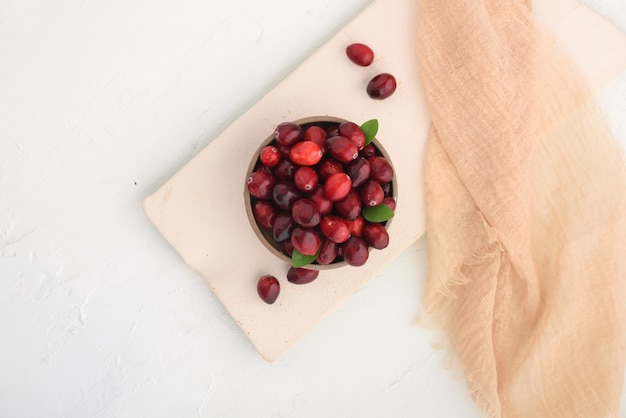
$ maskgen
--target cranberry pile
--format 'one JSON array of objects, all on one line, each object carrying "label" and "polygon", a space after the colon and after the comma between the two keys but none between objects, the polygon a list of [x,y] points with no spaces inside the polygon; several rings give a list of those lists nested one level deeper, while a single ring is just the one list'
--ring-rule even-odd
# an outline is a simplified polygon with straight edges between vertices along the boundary
[{"label": "cranberry pile", "polygon": [[254,219],[268,241],[277,249],[292,258],[292,283],[302,283],[314,280],[304,267],[310,263],[324,265],[344,261],[353,266],[361,266],[368,260],[369,248],[384,249],[389,244],[389,236],[385,227],[386,221],[393,216],[396,203],[392,193],[393,168],[371,141],[377,129],[377,121],[368,121],[369,138],[363,128],[351,121],[341,123],[329,122],[316,122],[300,125],[289,122],[278,124],[272,141],[260,150],[256,164],[246,180]]}]

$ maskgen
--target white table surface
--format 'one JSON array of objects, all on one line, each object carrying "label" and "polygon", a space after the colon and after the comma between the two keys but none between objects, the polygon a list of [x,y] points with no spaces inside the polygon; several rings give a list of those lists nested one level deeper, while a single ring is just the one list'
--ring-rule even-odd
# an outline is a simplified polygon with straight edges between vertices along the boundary
[{"label": "white table surface", "polygon": [[[264,362],[197,273],[188,268],[148,221],[141,209],[142,201],[366,5],[370,0],[285,0],[87,1],[0,0],[0,417],[480,417],[463,381],[446,369],[446,351],[432,349],[439,339],[434,333],[416,326],[426,269],[426,240],[419,240],[360,291],[328,317],[275,364]],[[626,147],[626,73],[599,94],[618,140]],[[584,0],[626,31],[626,3],[622,0]],[[626,417],[626,391],[622,392],[622,417]]]}]

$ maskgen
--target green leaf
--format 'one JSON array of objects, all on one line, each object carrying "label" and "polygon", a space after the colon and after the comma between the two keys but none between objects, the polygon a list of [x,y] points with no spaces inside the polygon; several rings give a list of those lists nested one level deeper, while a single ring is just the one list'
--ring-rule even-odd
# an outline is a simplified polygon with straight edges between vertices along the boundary
[{"label": "green leaf", "polygon": [[311,263],[316,259],[319,254],[319,250],[315,255],[304,255],[297,250],[293,248],[292,257],[292,266],[295,268],[299,268],[307,265]]},{"label": "green leaf", "polygon": [[383,222],[393,218],[394,212],[387,204],[381,203],[380,205],[373,207],[367,207],[362,210],[362,214],[365,219],[371,222]]},{"label": "green leaf", "polygon": [[361,128],[364,133],[366,138],[365,145],[367,145],[373,141],[378,131],[378,121],[377,119],[374,119],[367,121],[361,125]]}]

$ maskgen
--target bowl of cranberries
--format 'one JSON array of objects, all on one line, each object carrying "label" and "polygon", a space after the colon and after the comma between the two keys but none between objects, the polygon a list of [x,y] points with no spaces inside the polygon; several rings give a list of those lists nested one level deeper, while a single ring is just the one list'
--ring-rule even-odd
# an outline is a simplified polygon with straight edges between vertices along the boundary
[{"label": "bowl of cranberries", "polygon": [[396,207],[397,183],[389,155],[377,139],[378,120],[371,120],[360,125],[341,118],[322,116],[281,123],[262,143],[254,155],[247,170],[244,194],[247,213],[254,232],[269,251],[295,268],[322,270],[347,266],[360,266],[365,264],[371,250],[382,250],[389,245],[388,229]]}]

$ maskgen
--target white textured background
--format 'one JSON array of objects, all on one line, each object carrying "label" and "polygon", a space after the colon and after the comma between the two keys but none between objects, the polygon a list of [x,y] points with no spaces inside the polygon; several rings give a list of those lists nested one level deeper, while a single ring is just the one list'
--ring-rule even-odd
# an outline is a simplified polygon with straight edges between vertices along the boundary
[{"label": "white textured background", "polygon": [[[419,310],[425,270],[425,242],[421,239],[322,323],[277,363],[264,363],[198,275],[191,271],[153,228],[141,211],[141,200],[160,185],[365,6],[370,0],[276,0],[94,1],[0,0],[0,417],[480,417],[464,385],[447,370],[445,353],[431,349],[438,338],[413,324]],[[626,80],[625,73],[599,96],[618,138],[626,148]],[[626,31],[626,3],[622,0],[584,0]]]}]

